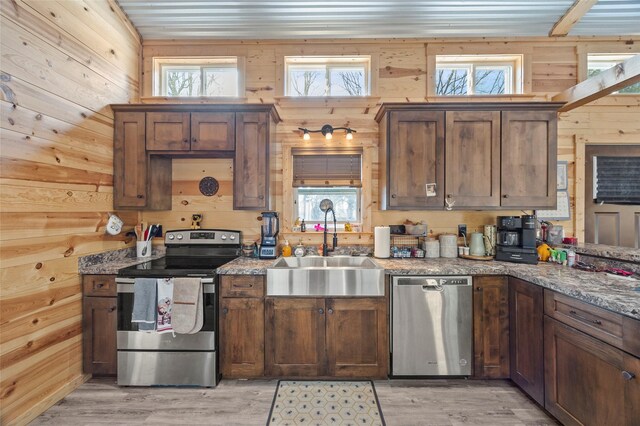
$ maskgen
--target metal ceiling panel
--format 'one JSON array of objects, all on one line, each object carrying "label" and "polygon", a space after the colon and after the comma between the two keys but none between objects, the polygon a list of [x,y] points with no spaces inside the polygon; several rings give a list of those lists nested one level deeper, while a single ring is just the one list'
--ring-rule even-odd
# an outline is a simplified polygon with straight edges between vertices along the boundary
[{"label": "metal ceiling panel", "polygon": [[[118,0],[119,4],[145,39],[291,39],[314,38],[387,38],[546,36],[554,24],[572,4],[573,0],[332,0],[319,1],[289,0],[264,1],[250,0],[223,1],[209,0],[151,0]],[[595,5],[591,24],[574,32],[581,35],[631,35],[640,33],[640,28],[633,28],[624,10],[637,18],[640,0],[599,0],[604,5]],[[623,26],[618,25],[622,18]]]},{"label": "metal ceiling panel", "polygon": [[640,34],[640,0],[599,0],[582,18],[570,31],[568,35],[599,35],[603,36],[614,35],[636,35]]}]

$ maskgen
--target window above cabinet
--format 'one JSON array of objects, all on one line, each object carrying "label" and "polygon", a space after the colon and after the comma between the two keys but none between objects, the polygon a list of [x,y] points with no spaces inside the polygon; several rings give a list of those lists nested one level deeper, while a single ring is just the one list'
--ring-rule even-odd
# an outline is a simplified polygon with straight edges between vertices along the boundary
[{"label": "window above cabinet", "polygon": [[153,58],[153,96],[160,96],[173,98],[186,97],[237,98],[244,94],[244,58],[232,56],[217,56],[215,57],[159,57]]}]

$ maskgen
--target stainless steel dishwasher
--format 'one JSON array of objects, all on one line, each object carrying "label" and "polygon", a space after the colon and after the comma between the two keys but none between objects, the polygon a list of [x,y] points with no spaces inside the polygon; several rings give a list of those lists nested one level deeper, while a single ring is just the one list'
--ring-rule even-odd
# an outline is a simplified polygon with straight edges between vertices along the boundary
[{"label": "stainless steel dishwasher", "polygon": [[392,369],[392,376],[467,376],[471,374],[472,350],[472,278],[468,276],[393,276],[392,281]]}]

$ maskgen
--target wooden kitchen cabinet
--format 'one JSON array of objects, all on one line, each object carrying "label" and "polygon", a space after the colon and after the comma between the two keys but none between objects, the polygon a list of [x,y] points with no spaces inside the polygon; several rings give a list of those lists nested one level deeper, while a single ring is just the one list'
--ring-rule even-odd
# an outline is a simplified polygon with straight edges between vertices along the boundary
[{"label": "wooden kitchen cabinet", "polygon": [[509,330],[509,293],[507,276],[479,276],[472,279],[474,288],[473,297],[474,359],[473,377],[478,378],[504,379],[510,377]]},{"label": "wooden kitchen cabinet", "polygon": [[322,376],[326,369],[325,344],[325,304],[323,299],[311,298],[267,298],[265,303],[266,309],[266,332],[265,353],[266,375],[271,376]]},{"label": "wooden kitchen cabinet", "polygon": [[510,373],[511,380],[536,401],[540,404],[544,405],[544,364],[543,341],[543,290],[540,286],[515,278],[509,277],[509,303],[510,313],[509,317]]},{"label": "wooden kitchen cabinet", "polygon": [[275,138],[275,125],[281,120],[272,105],[253,104],[231,105],[187,104],[174,105],[167,104],[111,105],[115,115],[114,138],[114,209],[171,210],[172,192],[172,158],[234,158],[233,209],[264,210],[269,209],[269,174],[270,170],[269,141]]},{"label": "wooden kitchen cabinet", "polygon": [[[543,208],[556,207],[557,110],[563,103],[552,102],[450,103],[384,103],[375,118],[379,125],[380,209],[415,210],[442,209],[449,207],[456,209],[484,209]],[[436,183],[435,194],[427,197],[426,183]]]},{"label": "wooden kitchen cabinet", "polygon": [[271,376],[320,376],[343,377],[386,377],[388,368],[387,305],[387,298],[296,298],[274,297],[266,299],[266,375]]},{"label": "wooden kitchen cabinet", "polygon": [[114,209],[129,208],[141,208],[147,206],[147,158],[145,148],[145,113],[139,112],[116,113],[114,124]]},{"label": "wooden kitchen cabinet", "polygon": [[191,151],[233,151],[235,148],[235,114],[231,112],[225,113],[191,113]]},{"label": "wooden kitchen cabinet", "polygon": [[236,148],[234,160],[234,167],[233,196],[234,209],[269,209],[269,203],[269,123],[267,114],[254,112],[250,113],[238,112],[236,116]]},{"label": "wooden kitchen cabinet", "polygon": [[146,126],[147,130],[146,149],[152,151],[190,151],[190,114],[179,112],[148,112],[146,115]]},{"label": "wooden kitchen cabinet", "polygon": [[327,375],[334,377],[386,377],[388,368],[388,352],[389,345],[387,335],[387,300],[383,298],[363,298],[341,299],[335,298],[326,300],[326,335]]},{"label": "wooden kitchen cabinet", "polygon": [[226,275],[221,276],[219,330],[221,372],[224,378],[243,378],[260,377],[264,375],[265,336],[264,293],[264,276],[258,276],[244,275],[240,276]]},{"label": "wooden kitchen cabinet", "polygon": [[549,317],[544,318],[545,357],[546,372],[545,377],[545,408],[565,425],[637,425],[640,421],[640,380],[640,359],[610,345]]},{"label": "wooden kitchen cabinet", "polygon": [[117,301],[114,275],[84,275],[82,279],[83,285],[83,318],[82,322],[83,334],[83,367],[84,373],[97,376],[104,375],[117,375]]},{"label": "wooden kitchen cabinet", "polygon": [[555,208],[557,201],[556,195],[557,165],[557,113],[548,111],[503,111],[502,116],[501,179],[501,207]]},{"label": "wooden kitchen cabinet", "polygon": [[[445,116],[444,111],[390,111],[387,122],[382,126],[387,132],[381,132],[381,142],[380,153],[384,170],[384,183],[387,187],[381,187],[383,194],[383,208],[396,209],[422,209],[433,208],[442,209],[444,201],[444,174]],[[427,197],[425,184],[435,184],[436,195],[432,197]]]},{"label": "wooden kitchen cabinet", "polygon": [[455,208],[466,207],[472,208],[500,207],[500,111],[447,111],[446,116],[446,162],[445,191],[447,200],[454,203]]}]

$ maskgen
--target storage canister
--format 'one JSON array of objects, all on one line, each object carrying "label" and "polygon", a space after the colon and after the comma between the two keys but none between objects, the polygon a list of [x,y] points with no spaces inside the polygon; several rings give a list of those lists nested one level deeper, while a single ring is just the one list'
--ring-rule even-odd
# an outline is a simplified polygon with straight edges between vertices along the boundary
[{"label": "storage canister", "polygon": [[427,258],[438,258],[440,255],[440,244],[438,240],[433,239],[429,239],[424,242],[425,256]]},{"label": "storage canister", "polygon": [[444,258],[457,258],[457,236],[454,234],[442,234],[439,236],[440,244],[440,256]]}]

